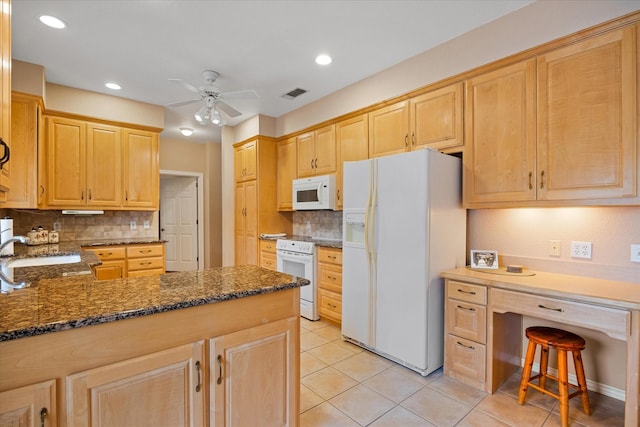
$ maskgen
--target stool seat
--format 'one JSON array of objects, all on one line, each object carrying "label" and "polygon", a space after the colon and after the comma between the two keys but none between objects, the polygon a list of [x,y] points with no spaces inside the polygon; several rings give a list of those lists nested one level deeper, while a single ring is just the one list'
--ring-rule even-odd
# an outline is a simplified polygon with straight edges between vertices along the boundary
[{"label": "stool seat", "polygon": [[[523,369],[518,398],[519,404],[524,404],[526,393],[529,387],[560,400],[560,415],[562,427],[568,427],[568,415],[569,409],[568,400],[580,394],[584,412],[590,416],[590,409],[585,375],[580,352],[585,349],[585,340],[581,337],[568,331],[550,327],[534,326],[526,329],[525,334],[529,341]],[[558,372],[558,378],[547,373],[549,348],[557,350]],[[578,385],[568,383],[567,352],[572,352]],[[531,377],[532,367],[536,349],[539,344],[541,348],[540,363],[540,373]],[[547,378],[557,381],[559,394],[555,394],[545,388]],[[579,389],[575,392],[569,395],[568,386]],[[539,379],[538,384],[533,383],[534,379]]]}]

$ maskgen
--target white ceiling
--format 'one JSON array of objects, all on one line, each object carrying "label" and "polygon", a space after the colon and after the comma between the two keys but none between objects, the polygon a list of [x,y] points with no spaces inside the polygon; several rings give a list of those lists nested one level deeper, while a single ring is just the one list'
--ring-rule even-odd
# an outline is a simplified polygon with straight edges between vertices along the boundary
[{"label": "white ceiling", "polygon": [[[202,71],[210,68],[222,74],[215,84],[224,92],[251,89],[260,95],[257,100],[231,100],[227,103],[244,114],[227,122],[234,125],[258,114],[277,117],[327,95],[526,5],[534,0],[502,0],[326,1],[213,1],[144,1],[12,0],[12,54],[15,59],[45,66],[46,81],[164,106],[195,98],[192,94],[168,78],[180,78],[195,86],[203,86]],[[197,142],[220,141],[220,129],[214,126],[199,126],[192,117],[201,104],[165,109],[165,128],[162,137],[184,139],[177,131],[182,126],[194,128],[195,132],[188,140]],[[56,16],[68,25],[65,30],[55,30],[40,24],[38,17],[44,14]],[[325,68],[315,64],[314,59],[318,53],[329,53],[334,62]],[[302,88],[309,91],[294,100],[283,99],[282,95],[296,88]],[[106,81],[116,81],[124,88],[116,93],[104,87]]]}]

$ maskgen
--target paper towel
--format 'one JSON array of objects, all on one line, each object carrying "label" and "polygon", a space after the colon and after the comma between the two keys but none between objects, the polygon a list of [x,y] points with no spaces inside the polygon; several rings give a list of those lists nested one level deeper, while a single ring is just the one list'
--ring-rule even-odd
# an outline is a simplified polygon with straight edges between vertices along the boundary
[{"label": "paper towel", "polygon": [[[13,219],[9,218],[0,219],[0,243],[3,243],[13,237]],[[14,243],[12,242],[5,247],[0,254],[1,255],[14,255]]]}]

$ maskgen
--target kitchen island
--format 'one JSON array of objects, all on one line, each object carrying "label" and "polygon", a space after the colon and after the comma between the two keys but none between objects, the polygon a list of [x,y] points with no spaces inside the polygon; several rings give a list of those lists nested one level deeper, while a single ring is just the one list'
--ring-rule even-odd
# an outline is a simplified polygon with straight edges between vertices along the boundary
[{"label": "kitchen island", "polygon": [[48,277],[32,282],[30,287],[0,296],[0,420],[16,420],[30,424],[42,417],[49,426],[111,425],[162,426],[242,424],[297,425],[299,408],[299,287],[308,284],[306,280],[254,266],[238,266],[137,278],[97,281],[90,275]]}]

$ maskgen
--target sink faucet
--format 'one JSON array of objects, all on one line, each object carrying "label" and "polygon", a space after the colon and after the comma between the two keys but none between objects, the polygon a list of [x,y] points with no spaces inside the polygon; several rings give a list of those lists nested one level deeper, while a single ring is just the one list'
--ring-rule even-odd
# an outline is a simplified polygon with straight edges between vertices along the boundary
[{"label": "sink faucet", "polygon": [[[1,284],[0,293],[9,293],[15,289],[19,289],[24,288],[27,284],[27,282],[14,282],[14,280],[5,273],[5,268],[4,263],[0,266],[0,278]],[[11,238],[0,244],[0,254],[4,248],[11,243],[17,242],[24,244],[28,243],[29,239],[24,236],[15,236]]]}]

